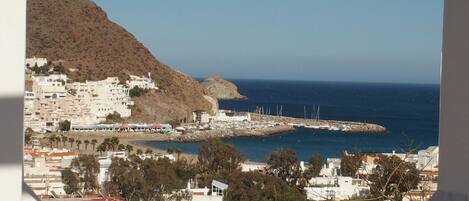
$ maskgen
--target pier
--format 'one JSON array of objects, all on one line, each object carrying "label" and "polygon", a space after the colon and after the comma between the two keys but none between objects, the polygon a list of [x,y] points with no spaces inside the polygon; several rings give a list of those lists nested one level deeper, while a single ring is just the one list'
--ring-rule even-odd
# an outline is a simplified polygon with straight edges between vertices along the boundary
[{"label": "pier", "polygon": [[376,124],[360,122],[345,121],[329,120],[313,119],[297,118],[281,116],[270,115],[251,113],[251,117],[253,121],[270,121],[282,123],[290,125],[296,127],[302,127],[321,130],[326,130],[347,132],[356,133],[386,133],[386,127]]}]

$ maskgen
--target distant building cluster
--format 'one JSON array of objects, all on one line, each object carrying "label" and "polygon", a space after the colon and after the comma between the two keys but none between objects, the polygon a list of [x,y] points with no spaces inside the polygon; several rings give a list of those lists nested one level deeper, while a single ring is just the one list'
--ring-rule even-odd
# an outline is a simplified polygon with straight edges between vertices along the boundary
[{"label": "distant building cluster", "polygon": [[41,67],[47,65],[48,62],[46,58],[38,58],[35,57],[31,58],[27,58],[25,61],[25,66],[28,67],[32,68],[33,67]]},{"label": "distant building cluster", "polygon": [[[123,118],[132,116],[130,107],[134,104],[129,95],[132,86],[137,86],[146,89],[157,89],[155,82],[151,79],[150,74],[146,77],[140,79],[136,76],[131,76],[131,79],[125,84],[120,84],[118,77],[109,77],[104,80],[97,81],[71,82],[65,74],[52,74],[48,75],[35,75],[31,76],[32,84],[32,91],[26,91],[25,96],[25,105],[24,110],[25,128],[29,127],[37,132],[56,131],[59,129],[59,122],[67,120],[73,125],[85,125],[96,124],[105,120],[107,115],[117,113]],[[42,59],[38,58],[27,59],[27,63],[42,65]],[[43,61],[47,64],[47,59]]]},{"label": "distant building cluster", "polygon": [[[313,200],[347,200],[360,197],[366,197],[370,192],[370,188],[366,181],[362,179],[341,176],[340,172],[341,166],[341,158],[328,158],[322,168],[318,177],[314,177],[310,180],[308,185],[305,189],[308,199]],[[421,181],[418,186],[418,188],[407,193],[403,200],[408,201],[421,200],[424,193],[425,200],[427,200],[437,189],[438,162],[439,148],[438,146],[431,146],[426,149],[420,150],[416,154],[400,153],[387,153],[365,154],[362,160],[362,166],[358,169],[358,174],[363,175],[371,175],[377,166],[376,162],[380,155],[396,156],[405,161],[410,162],[415,164],[417,169],[421,171],[420,173]]]},{"label": "distant building cluster", "polygon": [[204,111],[199,111],[193,112],[193,122],[196,122],[201,124],[205,124],[217,122],[236,122],[251,121],[251,115],[247,112],[237,112],[229,110],[218,110],[215,115],[212,115]]}]

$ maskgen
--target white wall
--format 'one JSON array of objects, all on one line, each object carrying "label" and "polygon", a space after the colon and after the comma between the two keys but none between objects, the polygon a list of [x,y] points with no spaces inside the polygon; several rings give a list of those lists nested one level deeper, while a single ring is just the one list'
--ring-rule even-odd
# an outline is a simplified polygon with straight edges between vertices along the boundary
[{"label": "white wall", "polygon": [[2,130],[0,132],[0,176],[2,183],[0,190],[1,200],[21,200],[22,186],[22,173],[23,119],[24,68],[25,64],[25,43],[26,21],[26,0],[0,0],[0,27],[2,27],[0,33],[0,59],[2,63],[0,66],[0,71],[4,74],[0,80],[0,127]]}]

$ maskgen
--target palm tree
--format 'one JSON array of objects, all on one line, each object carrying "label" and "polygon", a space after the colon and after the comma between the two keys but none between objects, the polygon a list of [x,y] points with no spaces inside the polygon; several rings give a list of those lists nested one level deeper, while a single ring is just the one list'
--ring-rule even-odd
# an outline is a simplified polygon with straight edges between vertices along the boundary
[{"label": "palm tree", "polygon": [[106,151],[106,149],[103,144],[99,144],[96,150],[97,151],[101,154],[100,155],[102,155],[102,153]]},{"label": "palm tree", "polygon": [[61,141],[61,137],[59,136],[55,136],[54,134],[56,146],[58,149],[59,145],[60,141]]},{"label": "palm tree", "polygon": [[63,135],[61,137],[63,143],[63,147],[65,147],[66,142],[68,141],[68,137]]},{"label": "palm tree", "polygon": [[83,142],[80,140],[76,140],[77,149],[80,150],[80,144]]},{"label": "palm tree", "polygon": [[69,138],[68,141],[70,144],[70,148],[72,148],[72,146],[75,141],[75,139],[73,138]]},{"label": "palm tree", "polygon": [[91,142],[92,148],[93,146],[93,151],[95,151],[95,147],[97,143],[97,140],[96,139],[92,139]]},{"label": "palm tree", "polygon": [[144,152],[140,149],[137,149],[136,151],[137,155],[142,155],[143,153]]},{"label": "palm tree", "polygon": [[112,137],[110,140],[111,146],[113,150],[114,151],[117,146],[118,148],[119,143],[119,139],[116,137]]},{"label": "palm tree", "polygon": [[87,148],[90,142],[87,138],[85,141],[84,139],[85,150],[87,150]]},{"label": "palm tree", "polygon": [[126,149],[129,155],[133,150],[133,146],[129,144],[127,144],[126,147]]},{"label": "palm tree", "polygon": [[53,147],[53,144],[56,140],[55,135],[51,136],[48,138],[48,139],[50,146]]},{"label": "palm tree", "polygon": [[178,148],[175,148],[174,151],[177,155],[177,161],[179,161],[181,153],[182,153],[182,150]]}]

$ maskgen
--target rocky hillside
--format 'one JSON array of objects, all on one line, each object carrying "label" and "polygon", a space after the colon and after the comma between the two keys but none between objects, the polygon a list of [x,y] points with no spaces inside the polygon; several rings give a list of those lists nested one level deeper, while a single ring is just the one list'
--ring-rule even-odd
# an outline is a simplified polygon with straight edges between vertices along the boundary
[{"label": "rocky hillside", "polygon": [[156,80],[161,90],[156,92],[149,93],[144,96],[135,98],[136,105],[133,110],[132,121],[167,121],[176,119],[180,120],[190,117],[191,112],[197,110],[210,110],[212,106],[204,97],[204,89],[192,78],[176,71],[156,59],[149,50],[130,33],[120,26],[110,21],[104,11],[93,2],[89,0],[27,0],[27,56],[45,57],[57,63],[61,63],[67,70],[67,74],[74,80],[78,81],[103,79],[110,76],[119,76],[121,83],[128,79],[129,74],[141,76],[148,72],[152,72],[152,77]]},{"label": "rocky hillside", "polygon": [[247,98],[238,92],[237,87],[236,85],[220,77],[216,76],[212,76],[204,80],[201,84],[205,89],[208,95],[209,95],[220,100],[242,100]]}]

